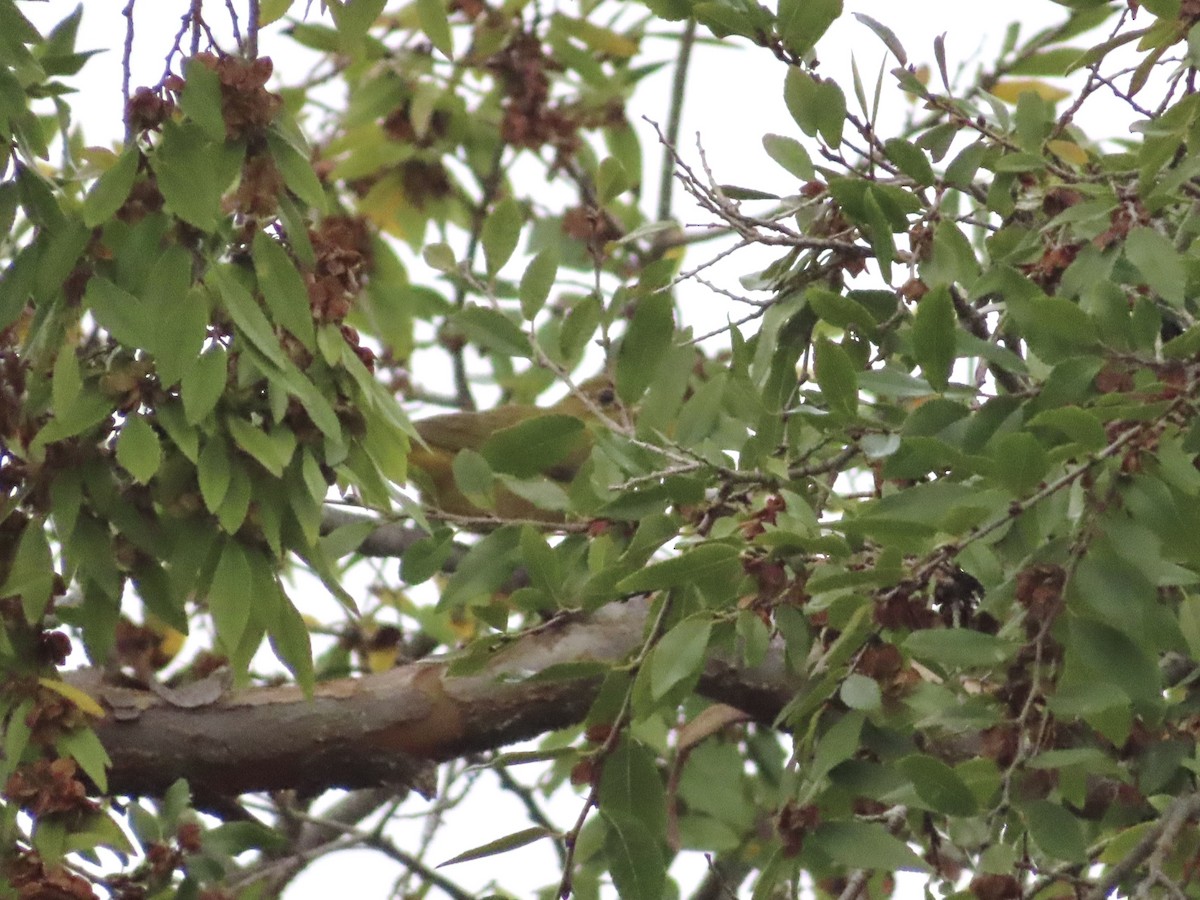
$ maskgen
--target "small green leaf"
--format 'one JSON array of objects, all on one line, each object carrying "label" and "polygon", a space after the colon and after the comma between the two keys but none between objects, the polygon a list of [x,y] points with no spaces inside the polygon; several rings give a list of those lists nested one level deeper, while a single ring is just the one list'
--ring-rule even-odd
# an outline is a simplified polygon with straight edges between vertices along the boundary
[{"label": "small green leaf", "polygon": [[975,815],[978,807],[974,794],[956,771],[940,760],[921,754],[914,754],[898,761],[898,768],[913,784],[919,797],[935,811],[949,815],[965,817]]},{"label": "small green leaf", "polygon": [[597,171],[596,180],[596,189],[597,197],[602,205],[608,204],[631,186],[629,177],[622,162],[614,157],[610,156],[601,161]]},{"label": "small green leaf", "polygon": [[604,762],[598,793],[599,809],[607,815],[639,821],[652,834],[662,834],[666,827],[666,793],[653,754],[645,747],[626,735]]},{"label": "small green leaf", "polygon": [[971,629],[926,629],[913,632],[903,642],[901,646],[906,652],[923,661],[951,667],[992,667],[1010,657],[1016,648],[1010,643],[995,636],[972,630]]},{"label": "small green leaf", "polygon": [[858,405],[858,391],[856,367],[847,352],[839,345],[821,336],[816,343],[814,374],[823,396],[831,412],[845,416],[856,416]]},{"label": "small green leaf", "polygon": [[215,513],[221,505],[230,486],[232,463],[228,448],[223,440],[216,438],[210,438],[201,450],[197,464],[197,477],[202,497],[208,510]]},{"label": "small green leaf", "polygon": [[79,396],[82,388],[82,381],[76,348],[68,342],[60,348],[56,357],[52,374],[51,393],[52,408],[56,416],[63,416]]},{"label": "small green leaf", "polygon": [[117,444],[116,453],[117,461],[141,484],[147,484],[158,470],[162,460],[162,450],[157,434],[143,416],[135,415],[127,418],[122,426]]},{"label": "small green leaf", "polygon": [[287,367],[288,361],[271,324],[261,307],[248,290],[235,275],[230,266],[215,266],[207,272],[206,280],[222,300],[238,332],[263,356],[281,369]]},{"label": "small green leaf", "polygon": [[[320,180],[314,172],[309,149],[295,146],[273,127],[267,133],[268,144],[277,167],[284,178],[287,188],[301,200],[320,213],[328,212],[329,203],[325,190]],[[299,240],[293,234],[293,241]]]},{"label": "small green leaf", "polygon": [[1040,849],[1050,857],[1078,864],[1086,863],[1088,859],[1086,841],[1078,819],[1061,806],[1048,800],[1032,802],[1023,812],[1030,836]]},{"label": "small green leaf", "polygon": [[104,277],[96,276],[89,279],[83,298],[83,305],[91,311],[97,322],[119,342],[127,347],[134,348],[151,349],[154,338],[154,318],[147,314],[146,306],[140,299]]},{"label": "small green leaf", "polygon": [[56,748],[60,753],[76,760],[80,767],[102,792],[107,790],[107,771],[111,764],[111,760],[99,739],[91,728],[80,727],[59,736],[55,743]]},{"label": "small green leaf", "polygon": [[946,389],[955,358],[956,315],[949,288],[941,286],[932,290],[919,301],[912,328],[913,356],[921,367],[922,373],[933,388],[940,391]]},{"label": "small green leaf", "polygon": [[522,314],[526,320],[532,320],[544,305],[555,282],[559,265],[559,255],[556,247],[552,245],[539,252],[530,263],[521,278],[518,291]]},{"label": "small green leaf", "polygon": [[806,182],[813,180],[816,173],[808,153],[800,142],[793,138],[772,134],[765,134],[762,139],[763,146],[771,159],[797,178]]},{"label": "small green leaf", "polygon": [[452,462],[452,472],[458,489],[474,502],[482,500],[482,505],[490,507],[494,474],[486,459],[475,450],[465,449],[458,452]]},{"label": "small green leaf", "polygon": [[996,468],[996,475],[1013,494],[1020,496],[1030,493],[1041,484],[1049,469],[1048,455],[1040,442],[1029,432],[1011,432],[996,439],[988,447],[988,453]]},{"label": "small green leaf", "polygon": [[453,59],[453,39],[447,15],[447,4],[442,0],[417,0],[417,11],[421,29],[429,38],[434,47],[449,59]]},{"label": "small green leaf", "polygon": [[677,685],[697,675],[703,666],[712,627],[711,619],[706,616],[685,619],[665,634],[655,647],[651,664],[651,693],[655,700],[661,699]]},{"label": "small green leaf", "polygon": [[875,32],[893,54],[901,66],[905,66],[909,63],[906,53],[898,38],[892,30],[871,17],[861,13],[854,13],[854,17]]},{"label": "small green leaf", "polygon": [[666,880],[666,867],[656,834],[635,818],[605,814],[607,829],[604,846],[614,885],[622,900],[662,900]]},{"label": "small green leaf", "polygon": [[902,171],[920,185],[927,186],[933,184],[935,177],[931,164],[924,151],[912,143],[898,138],[885,141],[884,148],[887,155]]},{"label": "small green leaf", "polygon": [[252,599],[250,587],[252,576],[250,564],[245,551],[236,540],[228,539],[225,543],[207,594],[208,607],[219,638],[226,649],[231,652],[238,646],[250,617]]},{"label": "small green leaf", "polygon": [[478,846],[457,855],[439,864],[438,868],[500,854],[519,848],[543,839],[557,837],[556,833],[546,828],[538,826],[521,830]]},{"label": "small green leaf", "polygon": [[619,349],[616,376],[617,392],[625,404],[633,404],[640,398],[657,373],[659,365],[666,356],[674,340],[673,303],[669,292],[657,292],[640,300]]},{"label": "small green leaf", "polygon": [[819,825],[809,839],[812,844],[836,862],[854,869],[868,869],[888,871],[901,870],[927,872],[931,869],[907,844],[890,834],[881,824],[850,821],[846,822],[829,822]]},{"label": "small green leaf", "polygon": [[223,115],[220,79],[216,71],[197,59],[189,59],[185,66],[185,84],[180,99],[180,107],[184,113],[198,125],[208,139],[214,142],[223,142],[226,137],[226,126]]},{"label": "small green leaf", "polygon": [[1172,306],[1182,307],[1185,299],[1186,275],[1181,254],[1175,248],[1169,238],[1151,227],[1136,227],[1130,231],[1125,244],[1125,253],[1130,262],[1138,268],[1147,284]]},{"label": "small green leaf", "polygon": [[803,56],[809,52],[837,18],[842,14],[843,8],[842,0],[780,0],[777,21],[777,29],[786,47],[797,56]]},{"label": "small green leaf", "polygon": [[181,394],[186,422],[191,425],[196,425],[205,420],[214,409],[226,389],[227,379],[227,353],[221,345],[212,345],[200,356],[195,366],[181,379]]},{"label": "small green leaf", "polygon": [[451,319],[474,342],[482,347],[502,355],[523,358],[531,358],[533,351],[529,339],[517,323],[503,313],[487,307],[471,305],[456,313]]},{"label": "small green leaf", "polygon": [[497,203],[485,221],[481,233],[481,243],[483,247],[488,275],[495,276],[512,255],[519,241],[524,215],[521,205],[514,198],[506,198]]},{"label": "small green leaf", "polygon": [[254,237],[253,251],[254,261],[260,289],[276,323],[289,331],[310,351],[315,350],[315,337],[313,323],[313,315],[303,277],[290,257],[280,244],[262,232],[258,232]]},{"label": "small green leaf", "polygon": [[725,544],[705,543],[694,547],[674,557],[649,565],[619,581],[616,587],[622,593],[638,593],[665,589],[710,579],[722,579],[739,566],[739,554],[736,548]]},{"label": "small green leaf", "polygon": [[853,711],[845,715],[830,727],[821,737],[814,752],[812,763],[808,770],[809,777],[814,781],[821,779],[839,764],[852,757],[859,747],[859,741],[865,718],[862,712]]},{"label": "small green leaf", "polygon": [[50,598],[54,577],[53,559],[42,521],[32,520],[27,522],[22,532],[10,565],[7,578],[0,589],[0,596],[19,596],[27,623],[35,623],[40,619]]},{"label": "small green leaf", "polygon": [[290,462],[296,447],[296,438],[294,433],[286,427],[277,427],[267,432],[238,417],[230,417],[225,421],[230,434],[238,446],[256,460],[274,476],[281,477],[285,469]]},{"label": "small green leaf", "polygon": [[457,263],[452,249],[447,243],[436,243],[425,246],[422,250],[422,255],[425,262],[433,269],[449,274],[457,271]]},{"label": "small green leaf", "polygon": [[869,711],[879,709],[882,705],[882,695],[878,682],[871,678],[857,673],[850,673],[843,681],[839,691],[839,695],[844,703],[851,709]]},{"label": "small green leaf", "polygon": [[89,228],[94,228],[110,220],[128,197],[135,180],[140,152],[136,147],[129,147],[119,156],[114,164],[98,178],[89,191],[83,202],[82,213],[84,224]]}]

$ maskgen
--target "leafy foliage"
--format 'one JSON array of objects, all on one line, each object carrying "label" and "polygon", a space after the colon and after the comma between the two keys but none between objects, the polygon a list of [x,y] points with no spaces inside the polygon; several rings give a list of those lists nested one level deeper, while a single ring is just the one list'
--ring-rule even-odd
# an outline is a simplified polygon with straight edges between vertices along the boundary
[{"label": "leafy foliage", "polygon": [[[532,819],[469,848],[450,862],[552,842],[561,869],[542,878],[545,895],[595,897],[609,881],[624,898],[674,896],[674,861],[693,850],[714,855],[699,896],[795,894],[804,878],[822,896],[881,896],[898,870],[922,873],[943,896],[1196,895],[1197,659],[1200,658],[1200,6],[1190,0],[1061,2],[1061,25],[1024,36],[1011,27],[999,56],[970,81],[952,73],[942,38],[919,65],[884,20],[857,23],[891,66],[874,85],[827,77],[816,64],[841,0],[781,0],[774,10],[746,0],[507,6],[477,0],[331,0],[322,14],[287,1],[192,5],[175,43],[138,30],[137,42],[163,42],[168,71],[125,97],[125,141],[115,151],[87,146],[75,123],[71,81],[92,53],[80,29],[82,6],[42,35],[13,0],[0,0],[0,867],[29,896],[90,896],[93,883],[121,896],[279,888],[320,853],[358,845],[383,851],[404,867],[411,890],[471,895],[424,858],[356,825],[422,785],[399,755],[447,763],[449,796],[470,796],[466,753],[541,735],[540,749],[484,761]],[[789,121],[768,122],[769,172],[714,173],[677,139],[689,53],[702,38],[771,58]],[[116,738],[121,723],[169,710],[182,729],[216,729],[216,712],[249,716],[238,754],[263,737],[260,767],[214,763],[186,741],[156,770],[156,755]],[[483,384],[520,407],[459,421],[497,425],[449,450],[412,452],[455,510],[407,490],[411,447],[425,444],[399,400],[474,410]],[[627,101],[663,60],[651,36],[669,35],[680,53],[660,147],[642,146]],[[346,772],[329,762],[345,708],[378,692],[398,718],[363,733],[372,767]],[[315,789],[387,785],[391,792],[306,831]],[[285,677],[316,724],[311,745],[270,746],[278,734],[297,734],[286,689],[265,686]],[[760,269],[715,284],[716,257],[737,266],[748,247],[774,257]],[[306,80],[272,67],[296,43],[321,62]],[[1110,135],[1078,124],[1099,103],[1125,117]],[[666,154],[659,209],[651,211],[649,155]],[[697,308],[732,303],[721,327],[703,334]],[[531,758],[544,764],[535,788],[508,771]],[[572,819],[547,810],[573,784]],[[106,673],[100,682],[70,672],[85,660]]]}]

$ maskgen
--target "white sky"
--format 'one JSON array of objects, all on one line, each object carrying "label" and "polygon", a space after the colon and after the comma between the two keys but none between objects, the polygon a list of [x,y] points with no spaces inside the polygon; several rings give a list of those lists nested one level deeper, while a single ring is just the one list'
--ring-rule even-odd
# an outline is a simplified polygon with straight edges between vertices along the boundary
[{"label": "white sky", "polygon": [[[789,177],[764,152],[759,139],[765,131],[801,137],[782,104],[783,66],[763,51],[746,52],[745,44],[732,40],[727,47],[698,47],[694,56],[680,142],[684,155],[694,162],[697,131],[719,181],[786,192],[794,189]],[[1024,35],[1064,18],[1066,10],[1042,0],[1009,0],[1005,3],[983,3],[966,0],[846,0],[846,13],[820,44],[821,72],[836,77],[854,108],[849,71],[853,54],[869,93],[886,50],[875,34],[851,17],[850,12],[864,12],[893,29],[913,63],[933,63],[932,39],[944,31],[951,72],[963,61],[986,62],[1000,46],[1008,21],[1022,20]],[[83,102],[74,104],[89,144],[109,144],[121,138],[121,48],[124,36],[123,0],[91,0],[86,5],[78,50],[103,48],[107,51],[88,63],[78,81]],[[384,900],[390,893],[398,868],[374,851],[350,851],[316,861],[287,891],[288,900],[328,897],[338,889],[362,900]],[[528,825],[515,799],[497,790],[480,793],[472,803],[450,812],[430,857],[436,862]],[[540,843],[491,859],[457,865],[442,871],[468,890],[481,890],[493,879],[524,897],[556,878],[557,860],[548,846]],[[156,83],[162,75],[164,57],[188,4],[183,0],[141,0],[136,7],[134,86]],[[641,130],[649,180],[657,176],[659,155],[651,129],[639,120],[642,114],[662,118],[671,75],[669,68],[648,79],[631,108],[631,117]],[[416,848],[425,802],[410,798],[403,811],[415,817],[392,832],[399,846]],[[44,29],[68,13],[75,2],[22,3],[22,11]],[[288,52],[289,42],[267,36],[260,43],[260,51],[275,58],[277,72],[304,70]],[[883,132],[905,103],[885,74]],[[564,826],[574,819],[580,800],[562,792],[549,804]],[[704,872],[704,859],[696,854],[671,870],[690,884]],[[214,22],[225,18],[223,3],[210,0],[206,5]],[[676,190],[677,212],[685,223],[698,220],[680,206],[686,199]],[[916,882],[909,880],[899,896],[921,897]],[[518,777],[531,777],[527,768],[513,770]],[[482,781],[496,783],[489,772]]]}]

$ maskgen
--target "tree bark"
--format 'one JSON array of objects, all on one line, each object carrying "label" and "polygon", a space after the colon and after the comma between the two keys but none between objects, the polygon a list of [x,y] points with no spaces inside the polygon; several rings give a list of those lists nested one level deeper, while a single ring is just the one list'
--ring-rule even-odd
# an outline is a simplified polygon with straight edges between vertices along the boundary
[{"label": "tree bark", "polygon": [[[230,693],[210,705],[192,708],[174,706],[153,692],[106,685],[94,669],[73,674],[72,681],[108,707],[109,714],[94,727],[110,758],[109,791],[114,794],[158,795],[180,777],[187,779],[198,797],[288,789],[310,794],[334,787],[351,789],[384,785],[409,786],[429,793],[433,763],[525,739],[582,721],[600,684],[598,676],[539,680],[531,677],[563,664],[620,662],[642,645],[650,600],[641,597],[607,605],[591,615],[564,615],[505,644],[493,653],[476,675],[449,675],[449,659],[436,659],[409,664],[378,674],[320,683],[310,699],[296,686],[254,688]],[[770,722],[798,687],[797,679],[787,674],[778,645],[754,670],[717,658],[708,663],[698,688],[710,697],[742,709],[760,721]]]}]

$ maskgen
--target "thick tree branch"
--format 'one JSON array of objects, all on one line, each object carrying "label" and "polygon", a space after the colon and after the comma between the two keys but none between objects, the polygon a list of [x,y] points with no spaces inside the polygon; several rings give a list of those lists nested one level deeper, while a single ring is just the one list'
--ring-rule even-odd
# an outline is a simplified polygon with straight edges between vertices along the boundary
[{"label": "thick tree branch", "polygon": [[[350,788],[405,784],[429,792],[430,763],[524,739],[581,721],[595,694],[599,679],[512,680],[567,663],[620,661],[641,643],[650,600],[642,597],[608,605],[590,616],[563,616],[499,648],[476,676],[451,676],[445,659],[416,662],[381,674],[321,683],[310,700],[295,686],[255,688],[230,694],[211,706],[187,709],[172,706],[151,692],[105,685],[93,669],[76,673],[72,680],[106,705],[112,712],[94,727],[112,761],[108,788],[115,794],[159,794],[179,777],[187,778],[199,797],[288,788],[310,793],[333,787]],[[769,722],[798,687],[795,679],[787,675],[778,646],[752,671],[718,659],[710,662],[700,684],[702,692]]]}]

